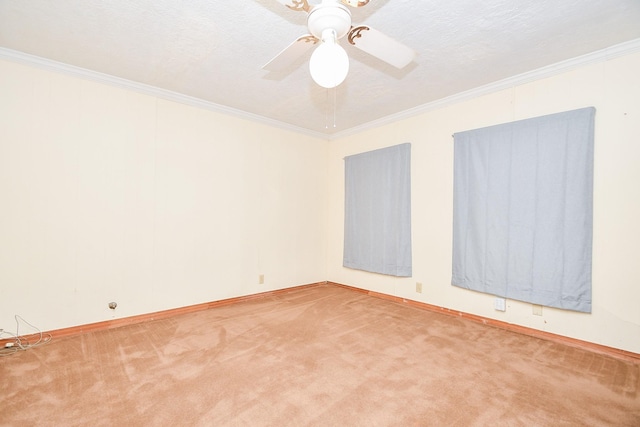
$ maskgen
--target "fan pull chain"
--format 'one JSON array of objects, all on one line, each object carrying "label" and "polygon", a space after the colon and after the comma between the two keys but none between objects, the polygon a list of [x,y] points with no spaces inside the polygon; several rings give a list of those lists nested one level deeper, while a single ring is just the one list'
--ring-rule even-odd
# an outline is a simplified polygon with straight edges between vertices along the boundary
[{"label": "fan pull chain", "polygon": [[325,94],[326,94],[325,101],[325,129],[328,129],[329,127],[329,90],[327,87]]},{"label": "fan pull chain", "polygon": [[337,99],[337,86],[333,88],[333,128],[336,128],[336,121]]},{"label": "fan pull chain", "polygon": [[[337,112],[337,86],[332,89],[326,89],[326,98],[325,103],[326,107],[325,114],[325,129],[329,129],[329,116],[331,107],[333,107],[333,128],[337,128],[336,120]],[[329,100],[329,94],[331,90],[333,94],[333,100],[332,105]]]}]

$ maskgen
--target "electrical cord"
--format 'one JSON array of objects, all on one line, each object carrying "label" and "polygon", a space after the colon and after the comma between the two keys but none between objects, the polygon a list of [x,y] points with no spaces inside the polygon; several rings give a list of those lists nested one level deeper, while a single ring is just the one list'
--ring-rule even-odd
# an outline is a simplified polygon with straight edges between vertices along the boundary
[{"label": "electrical cord", "polygon": [[[9,342],[2,348],[0,348],[0,357],[7,356],[17,353],[19,351],[24,351],[42,345],[46,344],[52,340],[52,336],[48,333],[44,333],[38,328],[33,325],[20,316],[16,315],[14,316],[16,323],[16,333],[14,334],[0,329],[0,340],[2,340],[4,335],[8,335],[14,338],[13,342]],[[21,336],[19,330],[21,321],[32,328],[38,332]],[[35,342],[29,342],[35,338]]]}]

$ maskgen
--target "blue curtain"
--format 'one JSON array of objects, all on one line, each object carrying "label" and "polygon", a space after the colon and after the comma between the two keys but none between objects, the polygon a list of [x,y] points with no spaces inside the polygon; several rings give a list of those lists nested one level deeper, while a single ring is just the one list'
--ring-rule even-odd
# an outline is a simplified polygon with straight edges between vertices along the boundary
[{"label": "blue curtain", "polygon": [[343,265],[349,268],[396,276],[412,276],[411,227],[410,143],[390,147],[345,157],[345,213]]},{"label": "blue curtain", "polygon": [[591,313],[591,280],[592,246],[594,107],[581,109],[454,134],[454,192],[453,265],[452,284],[464,288],[541,305]]}]

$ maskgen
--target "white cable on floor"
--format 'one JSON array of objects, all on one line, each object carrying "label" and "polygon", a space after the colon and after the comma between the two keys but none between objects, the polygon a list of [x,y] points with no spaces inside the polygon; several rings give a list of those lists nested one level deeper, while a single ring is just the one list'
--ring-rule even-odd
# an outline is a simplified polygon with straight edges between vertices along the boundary
[{"label": "white cable on floor", "polygon": [[[14,342],[5,344],[5,347],[0,348],[0,357],[14,354],[20,350],[24,351],[47,343],[51,341],[52,337],[49,333],[44,333],[38,328],[33,325],[20,316],[16,314],[14,317],[16,321],[16,334],[2,330],[0,333],[0,340],[2,340],[5,334],[14,338]],[[19,330],[20,326],[20,321],[21,321],[37,331],[36,333],[30,334],[39,337],[35,342],[31,343],[27,340],[26,336],[20,336]]]}]

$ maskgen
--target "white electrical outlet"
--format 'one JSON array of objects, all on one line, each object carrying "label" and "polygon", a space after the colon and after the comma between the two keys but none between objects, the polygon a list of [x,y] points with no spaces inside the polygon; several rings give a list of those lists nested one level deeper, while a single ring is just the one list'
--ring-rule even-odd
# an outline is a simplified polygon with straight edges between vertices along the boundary
[{"label": "white electrical outlet", "polygon": [[258,283],[260,284],[264,284],[264,274],[260,274],[258,279]]},{"label": "white electrical outlet", "polygon": [[506,300],[505,298],[497,297],[494,300],[494,309],[498,311],[506,311]]},{"label": "white electrical outlet", "polygon": [[538,305],[534,304],[532,306],[532,313],[533,315],[542,316],[543,312],[543,308],[542,305]]},{"label": "white electrical outlet", "polygon": [[422,283],[418,282],[416,282],[416,292],[418,293],[422,293]]}]

